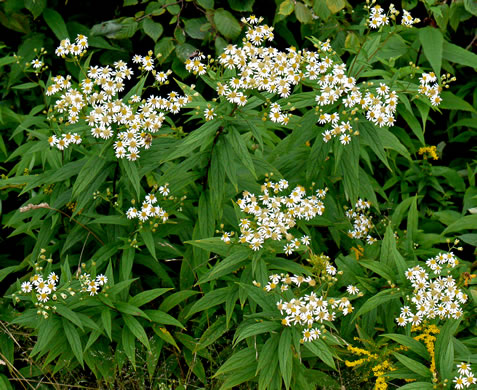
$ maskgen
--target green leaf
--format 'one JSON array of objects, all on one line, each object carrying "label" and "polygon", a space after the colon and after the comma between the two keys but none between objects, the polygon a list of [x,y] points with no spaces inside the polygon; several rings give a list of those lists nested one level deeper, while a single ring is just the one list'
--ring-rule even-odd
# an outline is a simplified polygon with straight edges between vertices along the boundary
[{"label": "green leaf", "polygon": [[394,150],[409,160],[411,160],[411,156],[408,150],[395,135],[385,128],[382,128],[377,132],[382,144],[383,144],[384,148]]},{"label": "green leaf", "polygon": [[[437,367],[438,371],[442,374],[443,379],[449,379],[454,366],[453,365],[454,354],[453,343],[454,336],[462,320],[447,319],[445,323],[440,330],[440,332],[437,336],[435,347],[435,352]],[[450,344],[453,347],[449,347]]]},{"label": "green leaf", "polygon": [[292,370],[293,356],[291,347],[292,345],[292,338],[291,329],[287,327],[288,328],[283,329],[278,346],[278,357],[280,370],[286,389],[289,389],[292,376]]},{"label": "green leaf", "polygon": [[457,110],[475,112],[477,112],[475,108],[466,101],[449,91],[444,91],[441,93],[442,101],[438,107],[442,109]]},{"label": "green leaf", "polygon": [[227,11],[222,8],[218,8],[214,13],[214,22],[216,26],[218,31],[225,37],[229,39],[237,39],[241,32],[241,27],[239,23],[236,19],[231,13]]},{"label": "green leaf", "polygon": [[313,20],[311,10],[304,5],[304,4],[300,2],[296,2],[295,5],[295,14],[299,22],[306,24],[311,23]]},{"label": "green leaf", "polygon": [[83,359],[83,350],[79,334],[77,330],[71,322],[64,318],[63,318],[62,322],[63,326],[63,329],[69,344],[73,353],[82,366],[84,366]]},{"label": "green leaf", "polygon": [[140,180],[141,178],[137,169],[135,162],[129,161],[123,159],[120,162],[125,172],[135,191],[138,201],[140,197],[141,186],[140,188]]},{"label": "green leaf", "polygon": [[410,369],[410,370],[423,377],[430,377],[431,373],[428,367],[419,362],[409,358],[408,357],[395,352],[393,352],[393,355],[406,367]]},{"label": "green leaf", "polygon": [[369,269],[387,280],[395,281],[395,276],[392,269],[384,264],[380,262],[372,260],[360,259],[359,264],[364,267]]},{"label": "green leaf", "polygon": [[63,317],[67,319],[77,326],[82,330],[83,330],[83,325],[80,319],[77,314],[68,307],[63,304],[60,304],[56,305],[56,312],[62,316]]},{"label": "green leaf", "polygon": [[148,18],[147,18],[143,20],[143,24],[142,26],[145,33],[149,36],[156,42],[162,34],[163,32],[163,28],[161,24],[153,21],[152,19]]},{"label": "green leaf", "polygon": [[405,283],[405,278],[404,274],[407,269],[407,265],[404,259],[397,249],[394,234],[392,227],[389,224],[386,230],[385,235],[382,244],[380,255],[380,261],[386,265],[393,268],[397,273],[397,278],[401,283]]},{"label": "green leaf", "polygon": [[29,82],[27,83],[19,84],[11,87],[13,88],[11,89],[22,90],[34,88],[39,86],[39,84],[34,82]]},{"label": "green leaf", "polygon": [[174,51],[175,47],[173,39],[170,37],[164,37],[158,42],[156,44],[154,48],[154,52],[156,56],[159,54],[161,55],[158,61],[161,65],[162,64],[166,61],[172,52]]},{"label": "green leaf", "polygon": [[440,73],[442,61],[443,47],[443,42],[444,40],[441,32],[438,28],[434,28],[430,26],[428,26],[419,30],[419,38],[425,55],[429,62],[437,77],[440,78]]},{"label": "green leaf", "polygon": [[200,278],[196,285],[198,285],[217,279],[234,271],[246,260],[250,257],[250,250],[243,249],[245,250],[238,251],[232,254],[221,261],[217,264],[210,270]]},{"label": "green leaf", "polygon": [[463,48],[454,44],[444,40],[443,49],[443,53],[442,55],[444,59],[452,63],[456,63],[462,65],[471,67],[475,69],[477,68],[477,54]]},{"label": "green leaf", "polygon": [[285,16],[287,16],[291,14],[294,10],[295,6],[295,3],[291,0],[284,0],[280,5],[278,14]]},{"label": "green leaf", "polygon": [[324,363],[335,370],[336,368],[332,353],[330,352],[329,348],[322,340],[318,339],[311,342],[307,342],[304,344],[306,348],[316,356],[320,358]]},{"label": "green leaf", "polygon": [[76,198],[78,196],[88,188],[95,179],[103,170],[106,163],[105,159],[95,155],[88,157],[86,163],[83,167],[79,173],[77,178],[73,186],[72,197]]},{"label": "green leaf", "polygon": [[170,315],[160,310],[145,310],[145,314],[152,320],[150,321],[160,324],[167,325],[171,325],[179,327],[183,329],[185,329],[181,322],[176,319]]},{"label": "green leaf", "polygon": [[214,238],[209,238],[187,241],[183,242],[186,244],[189,244],[202,249],[219,254],[221,256],[228,256],[232,250],[232,245],[227,244],[223,241],[222,241],[220,237],[212,237]]},{"label": "green leaf", "polygon": [[235,11],[242,12],[253,12],[253,7],[255,0],[228,0],[228,3],[231,9]]},{"label": "green leaf", "polygon": [[432,390],[434,389],[434,385],[432,383],[428,382],[412,382],[399,387],[399,390]]},{"label": "green leaf", "polygon": [[115,302],[114,305],[118,311],[124,314],[126,314],[134,316],[140,316],[146,319],[150,320],[150,318],[140,309],[138,307],[125,302]]},{"label": "green leaf", "polygon": [[233,342],[235,346],[241,341],[249,337],[259,335],[257,334],[270,333],[281,329],[282,325],[275,321],[262,321],[257,323],[247,324],[239,328],[234,336],[234,340]]},{"label": "green leaf", "polygon": [[429,353],[424,345],[418,341],[409,336],[398,334],[382,334],[381,337],[385,337],[397,342],[398,343],[409,348],[412,351],[416,353],[422,357],[427,360],[430,359]]},{"label": "green leaf", "polygon": [[14,390],[9,380],[4,374],[0,374],[0,388],[1,388],[5,390]]},{"label": "green leaf", "polygon": [[125,353],[129,360],[130,360],[133,367],[136,368],[135,357],[135,337],[133,333],[129,330],[129,327],[125,326],[124,326],[122,330],[122,346]]},{"label": "green leaf", "polygon": [[399,299],[402,294],[395,289],[387,289],[382,291],[381,291],[367,300],[360,308],[356,313],[354,317],[353,316],[353,321],[357,319],[358,317],[367,313],[377,307],[385,303],[395,299]]},{"label": "green leaf", "polygon": [[248,347],[242,349],[235,353],[231,355],[228,359],[212,376],[212,379],[220,375],[227,374],[239,370],[252,361],[255,361],[256,357],[256,350],[252,347]]},{"label": "green leaf", "polygon": [[425,145],[424,134],[423,130],[419,122],[414,114],[414,113],[409,112],[406,108],[400,105],[398,105],[398,111],[408,125],[421,143],[423,145]]},{"label": "green leaf", "polygon": [[230,128],[229,132],[227,135],[227,141],[231,144],[233,149],[246,168],[247,168],[257,181],[257,176],[255,170],[252,159],[249,152],[246,144],[239,132],[234,128]]},{"label": "green leaf", "polygon": [[212,141],[215,136],[216,131],[219,129],[222,124],[222,120],[215,120],[209,121],[204,124],[198,129],[191,132],[183,141],[178,147],[173,149],[172,153],[168,155],[165,161],[169,161],[187,155],[197,148],[208,144]]},{"label": "green leaf", "polygon": [[471,0],[464,0],[464,4],[465,10],[475,16],[477,16],[477,5],[475,1]]},{"label": "green leaf", "polygon": [[69,36],[68,31],[65,23],[61,15],[56,11],[47,7],[43,12],[43,17],[46,23],[58,39],[62,40],[70,37]]},{"label": "green leaf", "polygon": [[369,145],[378,158],[384,163],[387,168],[391,171],[391,168],[388,162],[384,146],[378,133],[382,131],[368,121],[363,121],[358,123],[358,127],[360,135],[360,144]]},{"label": "green leaf", "polygon": [[45,8],[47,4],[47,0],[25,0],[24,2],[25,8],[27,8],[32,14],[35,20],[42,13]]},{"label": "green leaf", "polygon": [[200,293],[199,291],[189,290],[183,290],[175,293],[165,298],[159,308],[164,311],[167,312],[179,304],[187,299],[192,296]]},{"label": "green leaf", "polygon": [[108,308],[104,308],[101,312],[101,318],[103,326],[110,340],[112,341],[112,329],[111,310]]},{"label": "green leaf", "polygon": [[278,344],[280,339],[277,334],[272,334],[268,339],[259,355],[257,370],[257,373],[260,372],[259,379],[259,389],[262,389],[269,385],[272,379],[276,372],[279,363]]},{"label": "green leaf", "polygon": [[[457,237],[461,240],[470,245],[475,246],[477,247],[477,234],[464,234]],[[1,277],[0,280],[1,282]]]},{"label": "green leaf", "polygon": [[178,58],[181,62],[185,62],[191,55],[197,51],[196,47],[188,43],[179,43],[175,48],[176,54]]},{"label": "green leaf", "polygon": [[148,338],[144,329],[137,319],[130,315],[122,313],[122,317],[126,325],[129,329],[140,342],[149,350],[150,350],[150,346]]},{"label": "green leaf", "polygon": [[153,329],[156,334],[163,340],[172,345],[176,347],[179,352],[180,350],[180,349],[172,335],[170,333],[167,329],[163,327],[153,326]]},{"label": "green leaf", "polygon": [[184,21],[184,27],[185,31],[191,38],[196,39],[202,40],[206,38],[210,25],[205,17],[195,18],[188,19]]},{"label": "green leaf", "polygon": [[470,229],[468,230],[473,230],[477,229],[477,215],[475,214],[473,215],[468,215],[461,218],[453,223],[452,223],[442,232],[443,236],[445,234],[458,232],[460,231]]},{"label": "green leaf", "polygon": [[216,341],[227,331],[226,320],[225,316],[221,316],[211,325],[207,328],[200,338],[199,342],[196,347],[196,349],[192,352],[195,352],[205,348],[212,344]]},{"label": "green leaf", "polygon": [[147,290],[140,293],[129,299],[128,303],[135,306],[139,307],[155,299],[163,294],[168,291],[173,290],[170,288],[157,288],[155,289]]},{"label": "green leaf", "polygon": [[226,298],[233,286],[228,287],[220,288],[207,293],[201,298],[196,302],[194,304],[190,309],[186,316],[186,319],[190,317],[194,314],[208,309],[215,306],[219,305],[225,302]]},{"label": "green leaf", "polygon": [[140,234],[145,243],[147,248],[153,257],[153,258],[157,260],[156,253],[155,245],[153,235],[151,231],[147,229],[142,229],[141,231],[140,229]]},{"label": "green leaf", "polygon": [[329,10],[334,14],[335,14],[342,10],[345,6],[346,5],[345,0],[326,0],[326,4]]},{"label": "green leaf", "polygon": [[202,7],[206,9],[213,9],[214,7],[214,0],[197,0],[197,3]]}]

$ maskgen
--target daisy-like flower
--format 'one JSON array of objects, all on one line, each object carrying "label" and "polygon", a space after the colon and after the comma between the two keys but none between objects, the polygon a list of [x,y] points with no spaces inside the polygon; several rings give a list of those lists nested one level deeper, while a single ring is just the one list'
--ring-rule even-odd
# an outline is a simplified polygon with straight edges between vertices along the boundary
[{"label": "daisy-like flower", "polygon": [[214,113],[214,108],[206,108],[204,112],[204,116],[207,122],[213,119],[218,115]]},{"label": "daisy-like flower", "polygon": [[32,285],[29,281],[26,281],[21,284],[21,289],[23,293],[29,293],[33,290]]},{"label": "daisy-like flower", "polygon": [[461,375],[466,375],[466,376],[470,374],[471,370],[471,365],[467,363],[463,362],[459,363],[461,364],[457,364],[458,372]]},{"label": "daisy-like flower", "polygon": [[352,285],[348,285],[347,288],[347,292],[352,295],[355,295],[359,293],[359,289],[356,287]]},{"label": "daisy-like flower", "polygon": [[42,67],[43,66],[43,62],[41,60],[37,59],[36,59],[32,61],[32,67],[36,69],[38,69]]},{"label": "daisy-like flower", "polygon": [[103,274],[98,274],[96,278],[96,282],[101,286],[105,285],[108,281],[108,278]]}]

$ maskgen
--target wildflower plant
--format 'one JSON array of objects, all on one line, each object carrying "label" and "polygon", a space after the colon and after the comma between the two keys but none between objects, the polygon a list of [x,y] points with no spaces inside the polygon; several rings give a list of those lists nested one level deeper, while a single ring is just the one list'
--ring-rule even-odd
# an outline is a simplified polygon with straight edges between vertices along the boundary
[{"label": "wildflower plant", "polygon": [[[0,122],[19,146],[9,154],[0,188],[19,206],[1,215],[12,236],[25,235],[25,260],[0,269],[0,278],[19,278],[6,292],[15,305],[6,322],[31,329],[37,340],[31,355],[51,372],[86,369],[104,386],[114,387],[126,371],[141,379],[138,388],[171,386],[217,388],[251,387],[261,389],[357,388],[359,381],[372,380],[373,388],[441,389],[472,384],[472,373],[460,364],[456,377],[455,361],[470,362],[475,354],[473,310],[475,286],[467,244],[474,242],[475,165],[438,166],[445,151],[439,127],[447,110],[462,107],[450,129],[472,125],[473,107],[448,90],[459,67],[475,63],[471,53],[448,42],[438,28],[420,26],[418,7],[409,11],[371,1],[352,10],[344,3],[281,0],[273,17],[248,15],[252,3],[228,2],[241,18],[209,1],[143,2],[145,12],[97,25],[89,35],[72,22],[51,29],[60,42],[55,50],[40,49],[9,59],[31,82],[11,88],[12,93],[32,88],[44,104],[31,107],[31,112],[17,115],[4,104],[0,109]],[[153,50],[121,40],[136,27],[156,42]],[[460,235],[466,246],[460,259],[441,250],[450,235]],[[300,22],[304,41],[287,33],[287,24]],[[183,11],[189,4],[207,15],[191,19]],[[48,25],[62,16],[47,8],[44,19]],[[163,15],[171,15],[171,24],[158,24]],[[441,51],[428,43],[443,41]],[[9,354],[1,339],[2,359]],[[44,247],[55,261],[46,259]]]}]

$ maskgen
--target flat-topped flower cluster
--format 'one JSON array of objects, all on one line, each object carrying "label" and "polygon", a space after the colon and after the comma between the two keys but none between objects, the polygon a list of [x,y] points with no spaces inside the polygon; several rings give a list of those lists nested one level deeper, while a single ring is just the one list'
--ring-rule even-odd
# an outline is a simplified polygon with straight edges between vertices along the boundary
[{"label": "flat-topped flower cluster", "polygon": [[[95,297],[108,282],[108,278],[103,274],[98,274],[94,277],[83,271],[80,275],[78,271],[77,279],[80,281],[64,282],[60,285],[60,276],[51,270],[52,258],[46,258],[45,249],[41,249],[41,253],[39,257],[39,262],[34,264],[35,272],[28,280],[21,283],[19,292],[11,295],[17,303],[21,300],[30,300],[38,309],[37,314],[42,316],[48,318],[50,309],[56,310],[56,306],[49,306],[57,302],[65,302],[68,298],[77,294],[88,294]],[[42,265],[45,261],[48,265],[45,271]],[[82,267],[86,266],[83,263]]]},{"label": "flat-topped flower cluster", "polygon": [[[463,314],[463,310],[461,306],[466,303],[468,297],[461,289],[457,288],[457,284],[454,278],[450,274],[450,269],[454,268],[458,263],[457,258],[451,253],[441,253],[436,256],[427,260],[426,263],[428,270],[418,265],[407,270],[405,274],[406,278],[411,282],[414,292],[410,299],[412,308],[409,306],[403,306],[400,315],[396,320],[399,326],[404,326],[409,323],[413,325],[419,325],[424,319],[433,319],[437,318],[443,320],[449,318],[459,319]],[[448,271],[447,276],[439,276],[445,267]],[[433,273],[434,277],[429,274]]]},{"label": "flat-topped flower cluster", "polygon": [[[61,92],[60,98],[56,100],[53,111],[59,115],[58,119],[50,114],[49,118],[68,125],[76,124],[84,120],[90,128],[90,132],[93,137],[106,140],[115,136],[114,150],[117,158],[127,158],[132,161],[138,158],[141,149],[148,149],[152,142],[152,135],[161,129],[167,113],[177,114],[192,98],[171,91],[166,97],[151,95],[145,100],[138,95],[142,92],[138,89],[135,94],[126,95],[129,99],[119,95],[124,91],[126,81],[131,79],[134,74],[133,70],[123,60],[114,62],[113,66],[91,66],[84,70],[85,77],[77,86],[73,86],[70,75],[53,77],[46,91],[47,97]],[[138,63],[143,71],[153,72],[157,86],[167,81],[170,71],[155,71],[151,52],[144,56],[134,55],[133,62]],[[66,149],[69,145],[81,143],[81,137],[77,134],[68,133],[60,137],[53,135],[49,137],[50,146],[56,147],[61,150]],[[57,51],[59,55],[76,54],[77,52],[68,40],[63,40]],[[80,47],[87,47],[87,38],[83,35],[79,41],[86,44]]]},{"label": "flat-topped flower cluster", "polygon": [[[302,246],[308,246],[311,240],[307,235],[297,238],[288,231],[296,226],[296,221],[302,219],[309,220],[323,213],[324,207],[322,200],[326,196],[327,189],[320,189],[316,191],[316,195],[306,197],[306,190],[301,186],[296,186],[287,196],[279,194],[288,188],[289,184],[285,179],[277,182],[267,181],[262,186],[262,194],[258,196],[247,191],[243,192],[243,197],[237,200],[237,204],[244,213],[249,215],[253,218],[248,217],[242,218],[239,225],[241,234],[238,241],[242,244],[246,244],[255,251],[261,250],[266,240],[279,241],[285,239],[287,242],[283,249],[288,256]],[[223,241],[230,242],[231,234],[226,232],[222,237]]]},{"label": "flat-topped flower cluster", "polygon": [[[156,218],[161,219],[164,224],[169,218],[169,215],[163,208],[156,204],[158,200],[156,195],[153,193],[149,193],[145,198],[141,205],[141,208],[139,209],[134,206],[130,207],[126,213],[128,219],[132,219],[137,218],[142,222],[146,221],[151,218]],[[170,194],[170,190],[167,183],[165,185],[158,188],[159,193],[166,198]]]},{"label": "flat-topped flower cluster", "polygon": [[[303,332],[303,342],[312,341],[319,338],[321,334],[321,330],[313,325],[321,324],[325,321],[331,322],[335,320],[337,315],[341,314],[345,316],[353,311],[353,307],[348,298],[344,297],[338,298],[329,298],[312,292],[302,297],[294,298],[288,301],[281,300],[277,303],[277,307],[281,315],[285,315],[281,322],[285,326],[299,326],[304,327]],[[312,287],[316,285],[316,281],[311,276],[305,277],[300,275],[278,274],[269,275],[269,282],[265,288],[268,291],[272,291],[281,284],[279,288],[281,292],[287,291],[289,287],[294,285],[299,288],[302,285],[307,285]]]},{"label": "flat-topped flower cluster", "polygon": [[[348,144],[355,133],[350,121],[360,110],[369,121],[380,127],[394,125],[396,119],[395,115],[399,96],[383,81],[378,87],[358,86],[355,78],[348,75],[346,65],[336,58],[329,41],[319,43],[317,51],[301,50],[291,47],[283,51],[270,47],[262,47],[263,42],[274,40],[273,27],[258,24],[264,19],[253,16],[242,19],[248,26],[243,45],[229,45],[217,59],[224,69],[236,70],[236,74],[225,81],[217,82],[216,92],[229,102],[242,106],[247,105],[251,90],[264,91],[277,95],[282,98],[288,98],[298,84],[303,83],[317,91],[315,100],[320,111],[318,124],[331,126],[323,132],[323,141],[327,142],[336,137],[344,144]],[[281,105],[276,101],[270,107],[268,116],[271,121],[284,125],[290,122],[290,114],[284,113]],[[208,65],[201,62],[206,57],[200,54],[186,61],[186,69],[200,75],[207,73]],[[380,6],[371,7],[370,20],[371,28],[390,23]],[[440,101],[435,92],[439,87],[421,85],[419,92],[430,98],[433,105],[437,105]],[[408,12],[404,11],[402,24],[410,27],[420,20],[412,18]],[[345,111],[334,108],[328,112],[323,112],[323,108],[341,101]],[[204,113],[206,120],[214,119],[209,107]],[[391,4],[390,14],[396,16],[399,12]]]}]

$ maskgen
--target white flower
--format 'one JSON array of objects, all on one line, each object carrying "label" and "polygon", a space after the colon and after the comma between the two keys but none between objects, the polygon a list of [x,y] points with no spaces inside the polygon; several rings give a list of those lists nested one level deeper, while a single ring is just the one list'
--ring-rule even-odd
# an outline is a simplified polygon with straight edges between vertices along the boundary
[{"label": "white flower", "polygon": [[348,285],[347,290],[348,293],[352,295],[355,295],[359,293],[359,289],[356,287],[352,285]]},{"label": "white flower", "polygon": [[22,292],[26,293],[30,293],[32,290],[32,284],[30,282],[26,281],[21,284],[21,288]]}]

